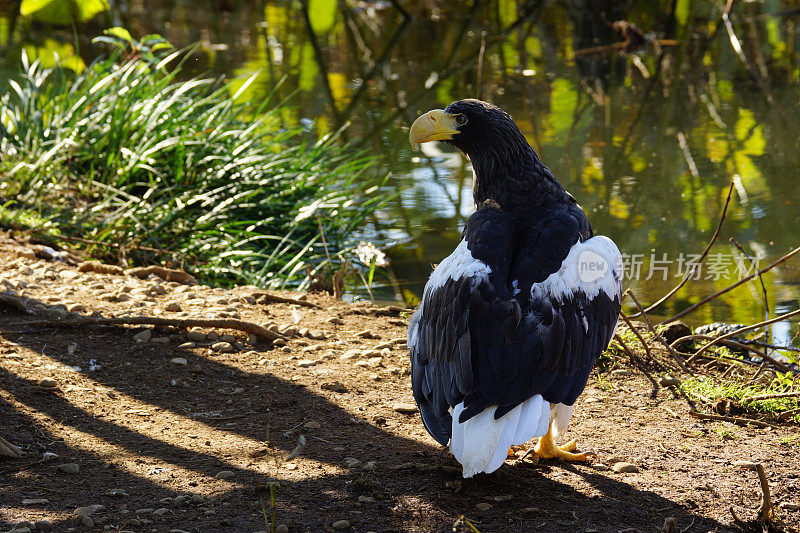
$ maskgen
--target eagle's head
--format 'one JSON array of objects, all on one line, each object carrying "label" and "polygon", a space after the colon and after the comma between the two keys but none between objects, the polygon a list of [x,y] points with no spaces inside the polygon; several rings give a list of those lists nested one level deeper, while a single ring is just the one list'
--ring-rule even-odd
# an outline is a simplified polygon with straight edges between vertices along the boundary
[{"label": "eagle's head", "polygon": [[445,141],[472,158],[484,152],[493,152],[498,155],[504,151],[510,156],[518,156],[521,149],[528,148],[528,144],[510,115],[495,105],[476,99],[466,99],[452,103],[445,110],[435,109],[420,116],[413,124],[409,132],[409,139],[413,147],[426,142],[437,140]]},{"label": "eagle's head", "polygon": [[510,115],[495,105],[476,99],[465,99],[453,103],[443,110],[434,109],[418,117],[410,128],[409,139],[415,150],[419,144],[437,140],[447,142],[469,157],[475,173],[475,200],[480,203],[487,199],[503,200],[507,203],[527,203],[541,192],[543,187],[556,190],[560,189],[549,171],[541,162]]}]

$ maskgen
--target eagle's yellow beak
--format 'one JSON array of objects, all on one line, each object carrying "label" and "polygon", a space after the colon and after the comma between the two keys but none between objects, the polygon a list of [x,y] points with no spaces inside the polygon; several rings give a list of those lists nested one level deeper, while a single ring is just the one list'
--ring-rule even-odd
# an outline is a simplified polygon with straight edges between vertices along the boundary
[{"label": "eagle's yellow beak", "polygon": [[409,140],[414,151],[419,148],[419,144],[436,140],[447,140],[452,139],[454,135],[459,133],[454,116],[440,109],[434,109],[422,115],[414,121],[409,131]]}]

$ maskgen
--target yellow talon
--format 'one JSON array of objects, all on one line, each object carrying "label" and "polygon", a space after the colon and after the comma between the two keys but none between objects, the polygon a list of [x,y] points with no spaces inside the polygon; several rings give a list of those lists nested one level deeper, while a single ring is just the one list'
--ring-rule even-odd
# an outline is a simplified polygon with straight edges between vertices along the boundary
[{"label": "yellow talon", "polygon": [[559,458],[568,461],[576,461],[587,462],[597,455],[593,452],[571,453],[577,449],[576,441],[572,440],[561,446],[557,446],[554,441],[552,435],[550,427],[547,433],[540,438],[534,449],[537,456],[541,459]]}]

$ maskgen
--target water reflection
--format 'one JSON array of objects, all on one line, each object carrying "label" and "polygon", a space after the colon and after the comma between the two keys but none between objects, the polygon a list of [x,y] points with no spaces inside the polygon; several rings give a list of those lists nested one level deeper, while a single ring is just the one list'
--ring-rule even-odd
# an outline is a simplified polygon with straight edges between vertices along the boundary
[{"label": "water reflection", "polygon": [[[735,3],[727,28],[716,4],[677,0],[619,2],[587,0],[559,2],[498,0],[439,2],[421,1],[341,2],[330,0],[271,2],[130,0],[111,3],[113,9],[79,25],[77,43],[85,62],[99,52],[89,40],[110,25],[124,25],[135,35],[161,33],[178,46],[201,42],[192,70],[245,79],[259,72],[244,98],[262,100],[284,78],[276,96],[291,103],[284,120],[293,122],[310,117],[321,135],[351,121],[347,139],[380,155],[393,176],[388,187],[399,197],[367,231],[390,245],[394,271],[406,298],[419,293],[432,265],[444,257],[458,240],[459,228],[472,209],[469,163],[442,145],[411,153],[404,128],[421,112],[479,94],[511,112],[544,161],[586,209],[596,230],[615,239],[634,267],[640,259],[641,274],[628,282],[645,301],[652,301],[676,284],[689,255],[701,252],[713,232],[731,179],[736,183],[734,200],[720,235],[701,279],[686,286],[659,312],[668,316],[737,279],[737,256],[728,239],[733,237],[763,265],[799,244],[797,172],[800,148],[794,126],[799,120],[797,15],[789,1]],[[0,20],[0,76],[9,76],[23,47],[72,46],[72,30],[14,16],[16,6],[5,3]],[[756,285],[745,285],[702,309],[693,320],[751,322],[763,317],[763,304]],[[800,270],[794,262],[765,277],[772,310],[797,308]],[[797,323],[775,327],[781,341],[797,333]],[[640,28],[646,39],[630,29],[612,23],[623,20]]]}]

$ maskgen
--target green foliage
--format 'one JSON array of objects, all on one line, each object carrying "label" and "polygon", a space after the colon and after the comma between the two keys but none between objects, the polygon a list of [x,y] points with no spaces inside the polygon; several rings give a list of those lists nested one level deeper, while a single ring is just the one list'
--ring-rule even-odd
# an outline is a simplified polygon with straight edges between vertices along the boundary
[{"label": "green foliage", "polygon": [[[305,265],[318,266],[326,255],[320,242],[320,223],[331,253],[350,248],[357,242],[356,233],[366,231],[366,218],[385,201],[381,197],[364,195],[372,160],[337,143],[336,134],[316,141],[305,129],[282,127],[279,107],[270,107],[266,98],[258,107],[236,102],[253,78],[231,95],[231,86],[208,79],[179,80],[180,65],[188,56],[185,52],[168,50],[159,36],[150,36],[135,44],[117,30],[100,39],[115,45],[113,53],[76,75],[58,66],[47,69],[23,56],[22,82],[10,82],[11,90],[0,99],[0,201],[5,197],[7,209],[38,213],[52,230],[126,248],[128,259],[144,261],[169,260],[185,264],[206,280],[276,286],[302,281]],[[171,251],[166,256],[142,250],[139,245]],[[108,255],[117,248],[98,249]]]},{"label": "green foliage", "polygon": [[110,8],[107,0],[22,0],[20,7],[20,15],[29,16],[39,21],[60,25],[67,25],[74,22],[85,22]]},{"label": "green foliage", "polygon": [[[785,374],[779,374],[769,382],[765,384],[747,384],[736,381],[719,381],[709,377],[703,378],[690,377],[682,381],[681,388],[690,394],[694,392],[711,401],[723,399],[731,400],[739,404],[746,410],[774,417],[784,412],[800,408],[800,400],[796,397],[772,398],[761,400],[747,400],[751,397],[765,394],[780,393],[796,389],[800,384],[800,378],[790,372]],[[800,415],[794,415],[791,419],[800,423]]]}]

